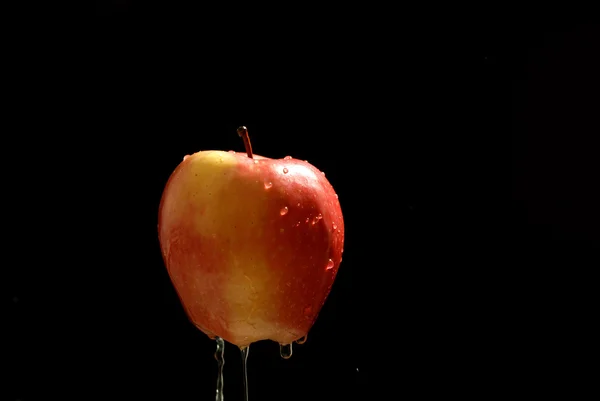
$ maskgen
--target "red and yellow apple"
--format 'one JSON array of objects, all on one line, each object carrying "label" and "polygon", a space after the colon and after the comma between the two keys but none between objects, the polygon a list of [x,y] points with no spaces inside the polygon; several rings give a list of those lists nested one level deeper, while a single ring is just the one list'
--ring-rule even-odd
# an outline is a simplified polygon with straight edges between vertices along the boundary
[{"label": "red and yellow apple", "polygon": [[217,336],[241,348],[257,341],[270,339],[285,345],[304,337],[311,328],[329,293],[341,262],[344,240],[344,223],[339,201],[334,189],[321,171],[307,162],[291,158],[275,159],[245,153],[218,151],[201,151],[187,157],[176,167],[165,187],[159,209],[159,241],[166,268],[190,320],[210,338]]}]

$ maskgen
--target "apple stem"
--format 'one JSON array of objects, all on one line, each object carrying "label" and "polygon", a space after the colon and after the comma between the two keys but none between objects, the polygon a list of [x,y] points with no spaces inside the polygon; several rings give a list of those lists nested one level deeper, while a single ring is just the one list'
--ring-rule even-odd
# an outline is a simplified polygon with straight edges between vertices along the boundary
[{"label": "apple stem", "polygon": [[244,126],[240,126],[237,130],[238,135],[243,139],[244,144],[246,152],[249,158],[253,158],[252,148],[251,145],[249,137],[247,128]]}]

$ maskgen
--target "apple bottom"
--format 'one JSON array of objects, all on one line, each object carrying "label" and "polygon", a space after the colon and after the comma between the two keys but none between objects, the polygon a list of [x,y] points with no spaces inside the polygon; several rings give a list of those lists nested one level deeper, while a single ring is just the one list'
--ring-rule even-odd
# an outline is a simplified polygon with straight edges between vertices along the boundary
[{"label": "apple bottom", "polygon": [[[329,293],[337,271],[337,266],[327,269],[327,252],[322,252],[323,258],[315,258],[311,252],[297,253],[287,256],[271,252],[261,260],[256,259],[256,249],[236,247],[236,253],[228,252],[222,241],[206,236],[190,235],[189,231],[184,235],[171,237],[167,263],[169,274],[189,318],[195,326],[211,338],[218,336],[231,343],[242,347],[258,341],[269,339],[286,345],[303,337],[308,333]],[[319,249],[319,244],[312,244]]]},{"label": "apple bottom", "polygon": [[[267,339],[275,341],[281,344],[288,344],[300,339],[307,334],[314,323],[321,308],[323,301],[316,301],[311,296],[290,298],[289,292],[293,292],[294,288],[278,289],[282,297],[280,302],[269,300],[273,298],[273,293],[257,295],[253,290],[249,279],[237,280],[232,277],[227,290],[206,286],[196,287],[197,291],[190,291],[190,287],[183,285],[181,276],[174,274],[172,279],[178,289],[179,296],[190,320],[194,325],[212,339],[218,336],[231,343],[242,347],[258,341]],[[224,296],[215,295],[220,293],[227,294]],[[236,289],[236,280],[240,286]],[[324,295],[328,296],[328,288]]]}]

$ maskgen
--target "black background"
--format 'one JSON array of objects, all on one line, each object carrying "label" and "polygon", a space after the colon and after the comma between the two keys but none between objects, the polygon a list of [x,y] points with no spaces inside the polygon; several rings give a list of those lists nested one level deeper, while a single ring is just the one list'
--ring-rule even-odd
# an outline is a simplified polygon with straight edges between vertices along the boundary
[{"label": "black background", "polygon": [[[82,77],[76,57],[64,74],[74,87],[62,126],[72,137],[56,135],[42,162],[29,164],[49,185],[40,212],[48,219],[34,239],[47,245],[37,253],[26,246],[7,292],[10,320],[9,399],[50,399],[50,395],[75,398],[213,400],[216,380],[215,344],[188,323],[162,262],[156,231],[158,204],[165,182],[185,154],[211,149],[244,151],[235,129],[247,125],[255,153],[276,159],[287,155],[307,160],[325,172],[339,196],[346,224],[345,256],[331,293],[305,345],[295,345],[292,359],[282,360],[275,342],[253,343],[249,359],[250,399],[426,399],[443,396],[488,399],[527,384],[520,394],[567,390],[572,394],[591,376],[579,367],[589,354],[594,300],[592,273],[599,267],[598,160],[598,25],[588,21],[504,16],[485,10],[439,10],[439,15],[348,7],[334,10],[299,8],[273,17],[274,9],[229,9],[222,13],[208,8],[126,0],[97,2],[93,41],[81,45],[92,54]],[[240,351],[228,344],[225,353],[225,399],[242,399]]]}]

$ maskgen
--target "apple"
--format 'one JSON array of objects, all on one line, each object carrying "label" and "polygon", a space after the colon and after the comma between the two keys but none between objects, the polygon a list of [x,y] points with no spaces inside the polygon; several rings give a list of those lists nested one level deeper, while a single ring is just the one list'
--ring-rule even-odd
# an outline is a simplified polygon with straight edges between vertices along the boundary
[{"label": "apple", "polygon": [[184,158],[168,179],[159,206],[158,231],[161,250],[169,276],[192,323],[211,338],[219,337],[242,348],[256,341],[271,340],[283,344],[291,344],[307,335],[328,296],[341,262],[344,242],[344,223],[338,196],[324,174],[308,162],[289,157],[274,159],[253,154],[245,126],[237,130],[244,140],[246,152],[200,151]]}]

